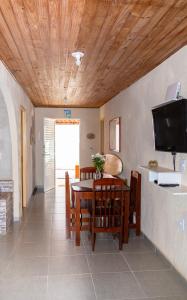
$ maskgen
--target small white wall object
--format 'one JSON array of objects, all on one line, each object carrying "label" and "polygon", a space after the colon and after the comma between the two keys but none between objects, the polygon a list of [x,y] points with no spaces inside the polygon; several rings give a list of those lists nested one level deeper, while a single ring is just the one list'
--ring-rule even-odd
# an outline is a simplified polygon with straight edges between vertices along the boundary
[{"label": "small white wall object", "polygon": [[184,173],[186,169],[186,164],[187,160],[183,159],[181,159],[179,165],[179,169],[181,173]]},{"label": "small white wall object", "polygon": [[177,100],[179,99],[181,90],[181,84],[180,82],[177,82],[173,83],[174,84],[168,86],[166,93],[165,101],[166,99],[166,101]]},{"label": "small white wall object", "polygon": [[158,184],[177,184],[181,185],[181,173],[179,172],[174,171],[168,172],[159,172],[150,170],[149,173],[149,181],[152,182],[157,181]]}]

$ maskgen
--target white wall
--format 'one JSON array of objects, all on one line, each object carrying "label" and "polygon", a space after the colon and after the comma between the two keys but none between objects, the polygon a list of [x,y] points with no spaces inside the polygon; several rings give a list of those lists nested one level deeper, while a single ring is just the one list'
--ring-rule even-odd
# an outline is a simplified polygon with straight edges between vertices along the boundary
[{"label": "white wall", "polygon": [[[76,119],[80,119],[80,167],[92,165],[91,158],[91,154],[95,153],[99,151],[99,139],[100,141],[99,132],[99,109],[73,108],[71,110],[72,114],[72,118]],[[35,182],[37,186],[43,187],[44,182],[43,169],[44,169],[43,164],[43,122],[44,118],[64,119],[64,108],[35,108],[35,124],[36,142],[35,146],[36,152],[36,163]],[[86,134],[92,132],[96,136],[94,140],[87,140]]]},{"label": "white wall", "polygon": [[[124,163],[124,176],[129,176],[131,168],[137,168],[138,165],[143,165],[147,164],[149,160],[157,159],[160,166],[171,168],[173,168],[172,157],[170,153],[159,152],[154,150],[154,144],[152,120],[151,108],[164,102],[166,92],[168,85],[180,80],[182,87],[182,95],[187,98],[187,47],[184,47],[152,71],[125,90],[120,93],[100,109],[100,117],[105,119],[105,141],[104,143],[105,153],[109,153],[109,129],[108,127],[110,119],[117,116],[121,116],[121,151],[119,154]],[[177,154],[177,167],[179,164],[179,159],[182,158],[187,159],[187,154]],[[187,169],[184,175],[183,173],[183,183],[187,185]]]},{"label": "white wall", "polygon": [[[165,95],[168,85],[180,80],[182,87],[182,95],[187,98],[187,47],[184,47],[152,71],[125,90],[120,93],[100,109],[100,118],[104,119],[105,129],[105,140],[104,145],[105,153],[109,153],[109,129],[108,127],[110,118],[121,116],[121,151],[119,155],[123,161],[124,165],[123,177],[124,176],[129,178],[130,170],[136,169],[141,165],[147,165],[148,161],[156,159],[160,166],[172,168],[172,158],[170,153],[159,152],[154,150],[154,144],[152,120],[151,108],[164,102]],[[174,221],[168,226],[164,226],[166,217],[169,220],[171,216],[165,216],[161,214],[162,206],[155,211],[154,200],[156,201],[157,197],[161,197],[161,202],[165,203],[165,194],[155,194],[155,188],[146,189],[143,185],[142,202],[142,211],[143,213],[142,230],[163,253],[175,266],[181,273],[181,274],[187,278],[187,264],[182,263],[186,260],[187,238],[187,231],[182,234],[177,233],[177,229],[178,223]],[[183,213],[187,215],[186,207],[182,201],[176,196],[171,204],[176,206],[176,211],[179,212],[177,216],[178,220],[183,217]],[[179,165],[179,158],[187,159],[187,154],[177,154],[177,168]],[[182,177],[183,184],[187,185],[187,169]],[[163,244],[162,241],[163,237],[167,243]],[[174,239],[174,233],[179,234]],[[170,213],[170,210],[164,213]],[[150,227],[153,230],[150,232]]]},{"label": "white wall", "polygon": [[5,102],[2,94],[0,90],[0,180],[12,179],[12,148],[11,143],[10,128],[9,123],[8,114]]},{"label": "white wall", "polygon": [[10,132],[12,147],[12,178],[6,178],[9,179],[13,179],[14,183],[14,219],[17,220],[21,217],[22,212],[20,198],[20,174],[19,149],[20,145],[19,141],[20,129],[20,106],[24,107],[26,111],[27,125],[27,173],[28,183],[27,196],[27,200],[29,199],[32,193],[33,186],[32,165],[32,147],[30,144],[30,136],[31,118],[34,112],[33,110],[33,106],[29,99],[19,84],[15,80],[6,68],[2,62],[0,62],[0,90],[7,109],[9,120],[10,128]]}]

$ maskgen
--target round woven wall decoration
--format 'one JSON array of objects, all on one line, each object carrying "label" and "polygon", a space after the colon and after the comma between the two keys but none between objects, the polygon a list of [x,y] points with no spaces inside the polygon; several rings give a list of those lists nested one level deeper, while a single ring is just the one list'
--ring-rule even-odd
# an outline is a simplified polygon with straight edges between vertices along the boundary
[{"label": "round woven wall decoration", "polygon": [[87,136],[88,140],[89,138],[90,140],[95,139],[95,134],[93,133],[88,133]]}]

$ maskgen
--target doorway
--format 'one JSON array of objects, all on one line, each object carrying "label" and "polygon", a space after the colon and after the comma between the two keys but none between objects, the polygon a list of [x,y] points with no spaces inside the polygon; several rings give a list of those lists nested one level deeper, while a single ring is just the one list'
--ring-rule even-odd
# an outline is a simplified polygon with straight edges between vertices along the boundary
[{"label": "doorway", "polygon": [[26,158],[26,147],[27,143],[26,138],[26,112],[24,108],[24,107],[21,106],[20,109],[20,173],[21,177],[20,190],[20,196],[22,209],[23,208],[27,206],[27,198],[26,200],[27,192],[27,176],[26,172],[27,168],[26,163],[27,159]]},{"label": "doorway", "polygon": [[80,145],[80,120],[68,119],[62,119],[60,120],[56,120],[55,129],[55,153],[56,185],[64,185],[65,173],[67,170],[71,178],[76,178],[76,171],[79,167]]}]

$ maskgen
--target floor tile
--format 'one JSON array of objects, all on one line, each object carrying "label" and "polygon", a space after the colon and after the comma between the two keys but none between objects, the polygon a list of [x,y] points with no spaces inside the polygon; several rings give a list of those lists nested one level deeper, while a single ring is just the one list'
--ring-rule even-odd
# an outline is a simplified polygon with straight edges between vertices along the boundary
[{"label": "floor tile", "polygon": [[42,242],[49,240],[51,232],[50,230],[37,230],[27,229],[29,230],[24,230],[21,234],[21,239],[23,243],[27,243],[37,242],[44,241]]},{"label": "floor tile", "polygon": [[107,273],[93,274],[93,279],[97,297],[98,300],[122,300],[129,297],[130,298],[141,298],[145,297],[145,295],[141,288],[137,283],[132,273],[128,272],[123,272],[125,273]]},{"label": "floor tile", "polygon": [[93,273],[108,272],[116,272],[129,271],[129,269],[123,258],[120,254],[114,253],[112,254],[92,254],[87,256],[90,269],[90,270]]},{"label": "floor tile", "polygon": [[10,262],[6,259],[7,260],[3,259],[0,259],[0,277],[3,276],[3,275],[7,270],[9,263]]},{"label": "floor tile", "polygon": [[46,244],[43,240],[43,242],[33,243],[19,243],[14,252],[13,256],[18,257],[45,257],[50,256],[50,246],[49,242],[46,242]]},{"label": "floor tile", "polygon": [[14,250],[16,246],[16,244],[13,240],[13,243],[10,239],[9,241],[0,242],[0,259],[5,260],[3,259],[8,259],[10,255],[11,255]]},{"label": "floor tile", "polygon": [[85,254],[86,253],[86,249],[85,248],[82,244],[78,247],[75,245],[75,241],[70,240],[58,241],[60,240],[56,240],[52,242],[50,255],[53,256],[71,255]]},{"label": "floor tile", "polygon": [[44,223],[46,223],[51,224],[52,220],[52,216],[50,216],[52,215],[48,216],[43,215],[45,216],[36,215],[38,216],[34,215],[30,215],[25,222],[25,224],[32,222],[30,223],[34,223],[33,222],[39,226],[39,224]]},{"label": "floor tile", "polygon": [[18,240],[20,232],[9,231],[4,235],[0,235],[0,242],[7,242],[16,243],[17,239]]},{"label": "floor tile", "polygon": [[[0,300],[56,300],[61,299],[84,300],[131,300],[135,299],[148,300],[187,300],[187,284],[173,269],[163,271],[168,265],[160,254],[156,255],[154,248],[143,235],[137,237],[134,230],[130,230],[130,234],[129,243],[123,245],[123,251],[118,251],[118,240],[113,238],[112,234],[97,234],[95,250],[96,251],[92,252],[90,239],[88,238],[89,232],[81,232],[81,247],[75,247],[75,234],[71,234],[71,239],[66,239],[65,199],[64,188],[52,190],[47,193],[39,193],[35,195],[28,208],[24,210],[24,215],[21,223],[15,223],[6,236],[0,236]],[[148,268],[151,271],[143,271]]]},{"label": "floor tile", "polygon": [[146,270],[156,270],[167,269],[171,269],[171,265],[161,256],[156,254],[157,253],[126,253],[124,254],[123,254],[131,269],[131,270],[135,271]]},{"label": "floor tile", "polygon": [[44,300],[46,299],[47,287],[47,277],[15,277],[13,278],[4,278],[0,280],[0,299],[3,300]]},{"label": "floor tile", "polygon": [[[94,252],[97,253],[108,253],[119,252],[119,250],[116,244],[113,240],[102,240],[98,239],[98,241],[96,238],[95,248]],[[91,240],[85,240],[84,242],[85,248],[86,246],[87,251],[92,252]]]},{"label": "floor tile", "polygon": [[145,237],[141,232],[141,234],[137,236],[136,234],[136,230],[134,229],[130,229],[129,232],[129,238],[132,239],[144,239]]},{"label": "floor tile", "polygon": [[52,217],[52,221],[60,220],[64,220],[65,218],[65,214],[59,213],[54,213]]},{"label": "floor tile", "polygon": [[58,221],[53,221],[51,225],[51,229],[54,230],[64,230],[66,227],[66,220],[56,220]]},{"label": "floor tile", "polygon": [[186,296],[187,299],[187,284],[176,272],[172,271],[146,271],[144,272],[136,272],[134,273],[136,277],[140,283],[143,289],[147,296],[152,297],[158,297],[179,296]]},{"label": "floor tile", "polygon": [[52,218],[52,215],[50,214],[38,214],[32,213],[34,214],[30,214],[28,217],[27,221],[30,222],[28,221],[35,222],[43,222],[43,221],[47,222],[51,222]]},{"label": "floor tile", "polygon": [[[172,297],[154,297],[138,298],[135,299],[139,300],[186,300],[187,298],[186,296],[182,297],[184,296],[176,296]],[[122,300],[132,300],[132,298],[125,298]],[[133,300],[135,300],[134,298]]]},{"label": "floor tile", "polygon": [[105,239],[109,240],[113,240],[114,239],[112,234],[108,233],[97,233],[97,241],[98,239],[107,240]]},{"label": "floor tile", "polygon": [[49,275],[69,274],[82,274],[89,273],[89,271],[87,261],[85,256],[83,255],[73,255],[71,256],[51,257],[49,259]]},{"label": "floor tile", "polygon": [[64,229],[58,230],[59,229],[54,229],[51,231],[50,238],[53,240],[58,241],[62,241],[67,240],[67,235],[65,227]]},{"label": "floor tile", "polygon": [[128,244],[124,244],[123,247],[123,252],[128,253],[133,253],[150,252],[155,252],[155,249],[151,243],[146,239],[137,238],[135,239],[129,239],[129,240]]},{"label": "floor tile", "polygon": [[7,271],[7,275],[12,276],[18,275],[19,276],[43,276],[48,274],[48,258],[44,257],[13,257],[10,261]]},{"label": "floor tile", "polygon": [[32,230],[47,231],[51,230],[52,226],[52,222],[48,222],[42,221],[44,222],[40,221],[42,222],[27,222],[24,227],[23,231]]},{"label": "floor tile", "polygon": [[49,276],[48,281],[48,300],[93,300],[97,299],[95,297],[93,284],[90,276],[88,275],[81,275],[77,276]]}]

